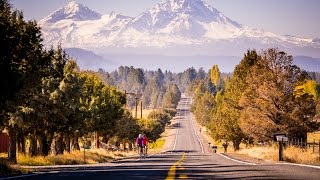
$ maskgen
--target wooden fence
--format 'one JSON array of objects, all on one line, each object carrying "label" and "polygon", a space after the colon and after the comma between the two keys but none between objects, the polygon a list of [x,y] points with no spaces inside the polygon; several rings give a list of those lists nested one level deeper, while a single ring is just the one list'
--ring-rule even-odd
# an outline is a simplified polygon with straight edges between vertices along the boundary
[{"label": "wooden fence", "polygon": [[292,146],[298,147],[306,151],[318,154],[320,160],[320,140],[315,140],[315,139],[312,141],[304,141],[301,139],[290,139],[287,143],[287,145]]},{"label": "wooden fence", "polygon": [[0,131],[0,153],[4,153],[8,152],[9,140],[9,138],[7,134],[5,133],[1,133]]}]

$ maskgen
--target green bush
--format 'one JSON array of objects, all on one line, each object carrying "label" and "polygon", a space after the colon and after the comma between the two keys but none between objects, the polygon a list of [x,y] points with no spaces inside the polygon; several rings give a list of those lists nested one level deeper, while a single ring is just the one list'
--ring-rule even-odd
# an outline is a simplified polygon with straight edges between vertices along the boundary
[{"label": "green bush", "polygon": [[163,111],[157,110],[159,111],[155,111],[151,112],[148,116],[148,119],[156,120],[160,122],[163,126],[169,125],[170,123],[170,119],[172,118],[169,113],[167,113]]},{"label": "green bush", "polygon": [[170,114],[171,117],[174,117],[176,115],[177,111],[176,109],[172,108],[165,108],[163,111],[166,113]]}]

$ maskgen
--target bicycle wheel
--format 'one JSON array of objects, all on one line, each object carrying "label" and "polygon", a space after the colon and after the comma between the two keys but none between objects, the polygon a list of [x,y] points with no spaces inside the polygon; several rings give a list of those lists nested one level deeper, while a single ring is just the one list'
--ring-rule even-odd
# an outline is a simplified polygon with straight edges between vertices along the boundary
[{"label": "bicycle wheel", "polygon": [[139,153],[138,151],[139,155],[139,158],[142,158],[143,154],[143,149],[140,145],[139,148]]},{"label": "bicycle wheel", "polygon": [[147,151],[148,149],[146,145],[144,148],[144,155],[147,156]]}]

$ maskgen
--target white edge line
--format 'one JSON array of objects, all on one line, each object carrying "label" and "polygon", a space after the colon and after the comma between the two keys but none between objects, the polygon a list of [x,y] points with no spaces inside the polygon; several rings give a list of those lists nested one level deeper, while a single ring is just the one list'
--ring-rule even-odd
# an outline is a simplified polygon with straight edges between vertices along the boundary
[{"label": "white edge line", "polygon": [[305,164],[301,164],[291,163],[284,162],[282,163],[275,163],[278,164],[282,165],[280,164],[291,165],[304,167],[308,167],[313,168],[320,169],[320,166],[309,165]]},{"label": "white edge line", "polygon": [[246,162],[234,159],[219,153],[218,152],[219,155],[227,159],[240,163],[248,165],[256,165],[258,164]]},{"label": "white edge line", "polygon": [[171,153],[173,153],[174,149],[175,151],[177,141],[177,137],[179,132],[179,129],[177,127],[176,133],[174,145],[172,150]]},{"label": "white edge line", "polygon": [[174,150],[175,150],[177,141],[177,137],[179,132],[180,125],[180,121],[179,118],[177,124],[178,126],[176,132],[176,134],[173,148],[171,151],[172,154]]},{"label": "white edge line", "polygon": [[21,178],[23,178],[33,176],[35,176],[40,175],[45,173],[33,173],[35,174],[30,174],[15,176],[0,178],[0,180],[12,179]]},{"label": "white edge line", "polygon": [[192,124],[193,125],[194,133],[195,134],[198,141],[201,147],[202,151],[203,154],[204,152],[204,148],[202,142],[200,140],[199,136],[197,135],[194,123],[194,121],[191,115],[190,114],[191,118]]}]

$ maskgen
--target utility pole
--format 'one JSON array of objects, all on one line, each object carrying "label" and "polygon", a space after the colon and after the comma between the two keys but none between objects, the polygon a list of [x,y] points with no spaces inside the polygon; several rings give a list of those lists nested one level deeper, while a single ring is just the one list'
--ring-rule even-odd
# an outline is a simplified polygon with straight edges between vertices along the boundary
[{"label": "utility pole", "polygon": [[[128,93],[125,91],[126,96],[127,94],[135,96],[135,119],[137,119],[138,107],[138,100],[139,98],[137,97],[142,95],[143,94],[133,93]],[[142,107],[141,109],[141,118],[142,116]],[[141,103],[141,108],[142,106],[142,101]],[[127,101],[126,104],[127,106]]]},{"label": "utility pole", "polygon": [[125,97],[126,101],[125,104],[125,108],[127,108],[127,93],[125,89]]},{"label": "utility pole", "polygon": [[138,106],[138,97],[136,95],[135,100],[135,119],[137,119],[137,114],[138,108],[137,110]]},{"label": "utility pole", "polygon": [[142,118],[142,99],[140,103],[141,113],[141,120]]}]

